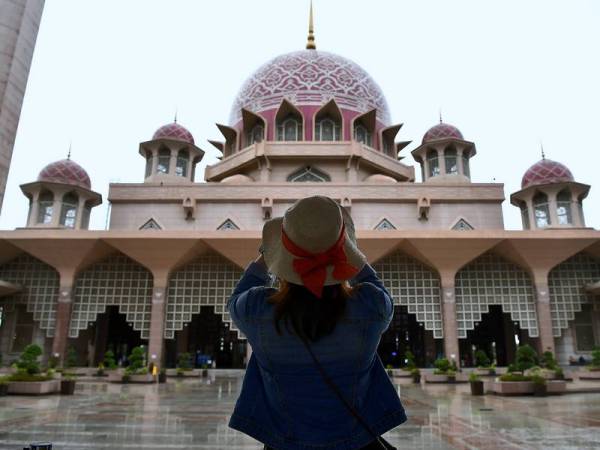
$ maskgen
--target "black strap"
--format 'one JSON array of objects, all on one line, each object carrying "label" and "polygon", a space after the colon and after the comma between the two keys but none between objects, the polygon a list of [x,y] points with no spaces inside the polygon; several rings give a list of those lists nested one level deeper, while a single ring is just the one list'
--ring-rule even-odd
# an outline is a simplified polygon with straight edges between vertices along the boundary
[{"label": "black strap", "polygon": [[385,445],[381,438],[375,434],[371,428],[367,424],[350,404],[349,404],[330,378],[328,377],[323,368],[318,361],[311,348],[308,342],[304,337],[299,336],[311,355],[314,362],[323,378],[328,385],[335,393],[349,411],[363,426],[373,437],[380,445],[382,448],[387,450],[389,447]]}]

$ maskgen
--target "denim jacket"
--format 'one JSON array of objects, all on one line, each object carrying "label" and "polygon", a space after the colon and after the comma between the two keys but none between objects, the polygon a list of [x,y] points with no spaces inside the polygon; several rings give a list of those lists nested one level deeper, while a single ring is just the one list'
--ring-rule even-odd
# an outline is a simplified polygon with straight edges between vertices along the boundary
[{"label": "denim jacket", "polygon": [[[269,277],[264,266],[252,261],[247,267],[227,304],[233,322],[246,336],[254,352],[248,363],[240,394],[229,422],[229,427],[240,431],[278,450],[353,450],[366,445],[374,439],[351,414],[323,379],[302,341],[282,326],[283,336],[278,335],[273,324],[273,307],[265,298],[276,290],[269,286]],[[361,284],[347,303],[344,316],[337,324],[333,333],[310,345],[314,353],[326,372],[346,399],[376,434],[380,435],[406,421],[405,411],[377,353],[380,337],[390,324],[393,313],[393,304],[389,294],[371,266],[367,263],[349,283]]]}]

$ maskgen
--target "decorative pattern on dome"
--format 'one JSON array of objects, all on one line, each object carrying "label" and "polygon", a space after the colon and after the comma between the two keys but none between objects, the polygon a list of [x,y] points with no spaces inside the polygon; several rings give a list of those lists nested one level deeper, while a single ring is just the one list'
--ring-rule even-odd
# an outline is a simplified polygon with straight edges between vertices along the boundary
[{"label": "decorative pattern on dome", "polygon": [[428,130],[425,134],[422,141],[423,144],[434,140],[440,139],[453,138],[460,139],[464,139],[462,133],[455,127],[449,124],[443,123],[439,123]]},{"label": "decorative pattern on dome", "polygon": [[570,170],[564,164],[547,159],[542,159],[528,169],[522,179],[521,187],[524,189],[530,186],[574,181],[574,178]]},{"label": "decorative pattern on dome", "polygon": [[153,139],[158,139],[163,138],[184,141],[189,143],[194,144],[194,139],[191,133],[184,127],[175,122],[174,123],[168,124],[161,127],[153,134]]},{"label": "decorative pattern on dome", "polygon": [[261,67],[244,83],[232,107],[230,118],[230,124],[235,125],[241,118],[241,109],[246,108],[255,112],[259,112],[278,107],[284,97],[295,105],[321,105],[334,98],[340,108],[364,113],[376,107],[378,120],[386,125],[391,121],[387,102],[380,88],[367,72],[355,63],[338,55],[316,50],[303,50],[278,56]]},{"label": "decorative pattern on dome", "polygon": [[42,169],[38,176],[38,181],[42,181],[74,185],[87,189],[91,189],[91,182],[88,174],[80,165],[69,159],[64,159],[50,164]]}]

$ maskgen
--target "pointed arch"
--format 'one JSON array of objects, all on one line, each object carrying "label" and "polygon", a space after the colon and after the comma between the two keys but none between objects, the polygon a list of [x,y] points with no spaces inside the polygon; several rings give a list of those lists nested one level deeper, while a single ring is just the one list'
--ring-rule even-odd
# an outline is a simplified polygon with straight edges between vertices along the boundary
[{"label": "pointed arch", "polygon": [[221,315],[223,321],[229,324],[232,331],[237,331],[240,338],[244,338],[232,322],[226,307],[227,302],[237,282],[242,274],[242,270],[221,255],[211,251],[202,255],[193,261],[174,271],[169,279],[167,295],[167,307],[164,336],[165,339],[174,339],[176,331],[182,330],[185,324],[191,321],[193,314],[199,314],[201,306],[213,306],[215,314]]},{"label": "pointed arch", "polygon": [[538,337],[539,333],[533,284],[529,274],[522,268],[491,252],[487,252],[466,265],[458,271],[455,277],[455,288],[456,310],[459,338],[467,338],[467,331],[475,329],[475,323],[481,321],[482,314],[488,313],[490,305],[501,305],[504,312],[510,314],[512,320],[519,323],[521,328],[527,330],[530,337]]},{"label": "pointed arch", "polygon": [[328,174],[322,171],[317,168],[310,166],[305,166],[291,173],[287,178],[287,182],[330,182],[331,178]]},{"label": "pointed arch", "polygon": [[266,140],[268,129],[267,121],[260,115],[244,108],[242,108],[242,112],[244,148],[259,142]]},{"label": "pointed arch", "polygon": [[586,286],[600,280],[600,261],[587,253],[581,252],[554,267],[549,273],[548,280],[553,333],[554,337],[561,337],[563,329],[569,328],[569,322],[575,320],[575,313],[580,312],[583,304],[591,304],[593,295],[586,291]]},{"label": "pointed arch", "polygon": [[376,120],[376,110],[373,109],[365,113],[354,118],[351,123],[352,139],[370,147],[374,148],[376,144],[375,140]]},{"label": "pointed arch", "polygon": [[131,323],[134,330],[139,331],[142,339],[149,339],[152,301],[153,279],[152,274],[144,267],[124,254],[117,252],[93,264],[78,274],[74,284],[73,295],[74,300],[69,329],[69,338],[78,338],[80,330],[85,330],[91,322],[96,321],[98,314],[104,313],[108,305],[115,305],[119,307],[119,312],[125,314],[127,322]]},{"label": "pointed arch", "polygon": [[287,99],[283,99],[276,113],[275,118],[276,128],[275,133],[277,141],[304,141],[305,137],[304,133],[305,127],[305,121],[302,112],[289,101]]},{"label": "pointed arch", "polygon": [[343,140],[344,132],[344,125],[343,116],[341,111],[334,99],[332,99],[315,112],[312,120],[313,126],[312,134],[314,141],[339,141]]},{"label": "pointed arch", "polygon": [[28,313],[33,313],[33,320],[39,323],[40,329],[44,330],[47,337],[53,337],[55,332],[56,312],[60,283],[59,273],[52,267],[29,254],[23,253],[0,266],[0,279],[20,287],[19,291],[0,298],[0,304],[5,312],[13,311],[18,304],[24,304]]},{"label": "pointed arch", "polygon": [[406,306],[409,313],[416,315],[417,321],[423,324],[425,328],[433,333],[434,338],[439,339],[443,338],[443,331],[440,290],[440,279],[438,273],[421,263],[421,262],[397,249],[392,253],[376,262],[373,267],[380,277],[393,298],[394,304]]}]

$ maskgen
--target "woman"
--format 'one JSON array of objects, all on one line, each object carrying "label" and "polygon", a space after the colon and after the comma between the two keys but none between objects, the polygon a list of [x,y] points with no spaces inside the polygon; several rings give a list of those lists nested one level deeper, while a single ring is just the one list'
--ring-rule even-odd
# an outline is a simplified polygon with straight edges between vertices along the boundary
[{"label": "woman", "polygon": [[[317,196],[299,200],[285,212],[284,217],[271,219],[263,226],[263,252],[247,268],[227,304],[233,321],[246,337],[253,350],[229,426],[265,443],[265,449],[286,450],[337,450],[393,448],[378,436],[406,421],[406,416],[397,394],[376,352],[382,334],[388,327],[393,314],[393,306],[389,293],[357,247],[352,219],[335,201],[327,197]],[[280,281],[278,288],[270,287],[269,271]]]}]

